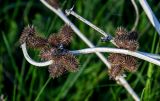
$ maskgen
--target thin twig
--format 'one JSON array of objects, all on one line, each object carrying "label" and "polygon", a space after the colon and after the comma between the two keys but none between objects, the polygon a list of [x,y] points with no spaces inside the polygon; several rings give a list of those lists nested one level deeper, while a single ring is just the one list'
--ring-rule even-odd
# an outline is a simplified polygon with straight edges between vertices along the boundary
[{"label": "thin twig", "polygon": [[138,24],[139,18],[139,11],[137,6],[135,2],[135,0],[131,0],[132,3],[134,7],[136,13],[136,17],[134,25],[132,29],[131,28],[132,31],[135,30]]},{"label": "thin twig", "polygon": [[153,28],[154,26],[157,31],[160,36],[160,24],[158,20],[154,14],[152,10],[148,4],[146,0],[139,0],[140,3],[145,12],[153,26]]},{"label": "thin twig", "polygon": [[[94,47],[94,45],[84,36],[72,22],[68,19],[60,9],[57,10],[51,6],[44,0],[40,0],[45,6],[51,10],[61,18],[65,23],[69,24],[76,34],[90,47]],[[123,77],[119,77],[118,79],[121,85],[124,86],[124,87],[131,95],[136,101],[139,101],[140,100],[138,96],[137,95],[130,86],[127,82]],[[111,67],[109,63],[106,59],[101,53],[97,52],[96,51],[97,56],[105,63],[108,68],[112,68]]]},{"label": "thin twig", "polygon": [[65,10],[66,14],[69,15],[71,14],[72,15],[83,22],[91,27],[100,33],[105,37],[107,37],[112,40],[109,41],[111,41],[111,43],[115,45],[116,46],[117,46],[113,39],[112,38],[112,36],[108,33],[105,32],[101,29],[93,24],[89,21],[85,19],[79,15],[75,12],[74,13],[73,9],[68,9],[70,10]]},{"label": "thin twig", "polygon": [[67,15],[71,15],[69,14],[74,15],[74,17],[78,18],[80,20],[88,25],[100,33],[104,36],[106,37],[111,35],[110,34],[105,32],[101,29],[93,24],[89,21],[85,19],[77,14],[71,9],[67,10],[65,10],[65,12]]}]

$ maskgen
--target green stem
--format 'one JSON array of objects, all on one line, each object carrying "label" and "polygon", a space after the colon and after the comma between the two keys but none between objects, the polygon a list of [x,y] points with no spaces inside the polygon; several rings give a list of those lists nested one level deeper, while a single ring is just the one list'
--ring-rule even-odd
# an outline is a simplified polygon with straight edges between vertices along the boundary
[{"label": "green stem", "polygon": [[[148,79],[147,79],[144,91],[144,99],[142,100],[147,101],[151,101],[151,90],[152,82],[152,78],[154,66],[153,64],[149,63],[148,72],[147,70],[147,75]],[[154,34],[154,39],[153,40],[151,52],[153,53],[155,49],[156,43],[156,41],[157,33]]]},{"label": "green stem", "polygon": [[35,100],[36,101],[38,101],[39,98],[42,93],[48,84],[51,79],[51,77],[49,78],[48,79],[38,94]]}]

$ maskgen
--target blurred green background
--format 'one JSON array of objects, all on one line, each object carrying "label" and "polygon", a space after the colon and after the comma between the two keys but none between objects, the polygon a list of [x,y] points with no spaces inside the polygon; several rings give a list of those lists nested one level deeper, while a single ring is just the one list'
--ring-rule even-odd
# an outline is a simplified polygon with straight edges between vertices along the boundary
[{"label": "blurred green background", "polygon": [[[55,79],[50,78],[47,68],[39,68],[34,66],[30,64],[25,60],[21,50],[19,42],[19,38],[24,27],[29,24],[33,24],[41,34],[42,36],[47,38],[50,34],[58,31],[60,27],[65,23],[47,8],[38,0],[0,0],[0,97],[4,96],[5,101],[30,101],[34,100],[41,101],[58,101],[62,100],[67,101],[86,101],[90,100],[101,101],[134,101],[130,95],[123,87],[118,85],[115,81],[109,79],[106,66],[103,64],[95,54],[81,55],[77,56],[80,63],[80,70],[75,73],[67,73],[60,77]],[[135,18],[135,12],[132,4],[130,0],[76,0],[74,11],[90,21],[101,28],[105,31],[111,33],[114,37],[114,32],[117,26],[123,26],[130,30],[131,30],[134,24]],[[147,62],[140,60],[138,71],[135,73],[126,73],[127,76],[126,79],[141,99],[143,101],[158,101],[160,98],[160,67],[154,65]],[[139,9],[140,19],[138,25],[136,29],[139,33],[139,38],[140,46],[139,50],[152,53],[160,53],[160,43],[158,34],[152,26],[145,14],[138,1],[136,0]],[[71,16],[69,17],[73,22],[80,30],[83,33],[97,46],[104,46],[115,47],[108,42],[104,43],[100,41],[101,35],[86,25],[75,18]],[[87,48],[87,45],[75,34],[69,49],[74,50],[78,49]],[[160,18],[160,2],[157,0],[147,0],[158,19]],[[73,0],[59,0],[63,10],[71,8],[73,4]],[[29,53],[34,60],[40,61],[38,55],[38,51],[30,49]],[[105,55],[107,58],[107,52]]]}]

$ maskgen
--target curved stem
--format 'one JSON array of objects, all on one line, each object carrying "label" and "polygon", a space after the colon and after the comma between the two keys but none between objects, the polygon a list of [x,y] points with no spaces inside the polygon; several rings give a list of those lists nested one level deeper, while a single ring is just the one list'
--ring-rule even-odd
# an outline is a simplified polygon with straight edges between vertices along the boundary
[{"label": "curved stem", "polygon": [[134,7],[136,13],[136,17],[134,25],[132,29],[131,28],[132,31],[135,30],[138,24],[139,18],[139,11],[137,6],[135,2],[135,0],[131,0],[132,3]]},{"label": "curved stem", "polygon": [[54,62],[51,60],[44,62],[37,62],[31,59],[29,55],[28,54],[26,47],[26,43],[22,44],[21,46],[23,53],[23,54],[25,58],[30,64],[40,67],[42,67],[50,65]]}]

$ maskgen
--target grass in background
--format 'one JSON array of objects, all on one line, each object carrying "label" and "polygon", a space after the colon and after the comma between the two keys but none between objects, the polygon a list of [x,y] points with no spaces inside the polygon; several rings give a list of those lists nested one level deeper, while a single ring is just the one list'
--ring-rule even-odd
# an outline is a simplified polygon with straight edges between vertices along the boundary
[{"label": "grass in background", "polygon": [[[130,96],[124,88],[118,85],[113,81],[109,79],[107,72],[106,66],[99,60],[95,54],[77,56],[80,62],[80,68],[79,72],[75,73],[68,73],[56,79],[50,79],[48,73],[47,68],[37,68],[29,64],[24,58],[22,54],[22,51],[18,42],[21,32],[26,25],[30,24],[34,24],[43,37],[48,37],[52,32],[56,32],[64,23],[53,13],[47,8],[38,1],[34,0],[17,0],[16,2],[12,2],[8,0],[2,1],[4,2],[0,1],[1,6],[0,15],[0,36],[1,34],[0,46],[0,95],[4,95],[7,100],[12,101],[19,101],[23,100],[28,101],[32,100],[43,101],[48,100],[55,101],[53,100],[80,101],[97,100],[104,101],[108,100],[113,101],[133,101],[132,97]],[[86,0],[77,0],[75,7],[75,11],[79,14],[85,18],[89,20],[101,28],[105,31],[110,33],[114,36],[114,31],[117,27],[121,25],[129,29],[131,29],[134,23],[135,17],[135,13],[132,5],[130,1],[120,0],[117,3],[117,0]],[[135,73],[125,73],[128,75],[126,79],[127,79],[138,95],[145,101],[156,101],[160,99],[160,71],[159,67],[144,61],[140,61],[140,65],[138,71]],[[138,4],[140,11],[140,20],[137,29],[139,33],[140,50],[143,51],[155,53],[160,53],[159,44],[159,37],[151,25],[141,7]],[[113,46],[109,43],[103,43],[99,42],[101,35],[78,20],[71,16],[69,17],[76,25],[96,46]],[[69,49],[79,49],[87,47],[75,34]],[[155,1],[149,2],[149,3],[156,14],[159,18],[158,12],[160,3]],[[64,10],[68,8],[72,7],[72,0],[60,0]],[[37,57],[38,52],[34,50],[29,50],[29,54],[36,60],[39,60],[38,55]],[[107,58],[107,54],[105,54]]]}]

